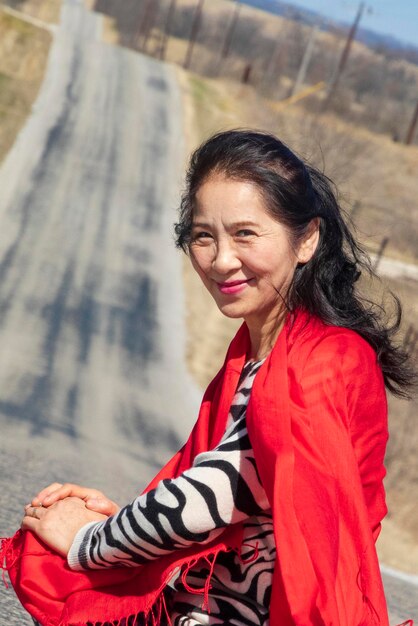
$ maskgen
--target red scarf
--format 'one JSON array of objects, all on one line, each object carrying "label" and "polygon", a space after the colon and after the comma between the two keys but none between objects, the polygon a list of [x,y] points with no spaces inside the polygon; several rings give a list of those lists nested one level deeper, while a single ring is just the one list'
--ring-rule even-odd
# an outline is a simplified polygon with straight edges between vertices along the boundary
[{"label": "red scarf", "polygon": [[[334,370],[333,365],[314,361],[325,345],[332,355],[345,342],[366,343],[354,332],[327,326],[299,311],[298,316],[290,316],[273,349],[256,376],[247,412],[247,425],[261,479],[272,507],[277,553],[270,611],[270,626],[388,626],[387,610],[374,543],[382,519],[386,512],[381,481],[384,474],[382,459],[387,436],[385,399],[381,374],[376,363],[374,380],[356,385],[366,375],[362,367],[347,363],[348,375]],[[18,531],[14,537],[3,544],[3,553],[12,584],[23,606],[45,626],[85,626],[89,624],[118,624],[125,618],[145,613],[143,623],[159,624],[165,611],[164,588],[172,573],[182,566],[184,573],[202,557],[212,565],[219,551],[241,549],[242,525],[230,527],[210,544],[179,551],[138,568],[118,568],[80,572],[72,572],[64,559],[49,550],[30,533]],[[157,475],[146,490],[152,489],[162,478],[176,477],[191,465],[196,455],[217,445],[224,433],[229,410],[249,347],[248,329],[244,323],[230,345],[224,365],[205,393],[197,422],[186,444]],[[370,446],[369,422],[356,424],[356,412],[363,421],[360,409],[364,406],[378,444]],[[360,467],[365,459],[371,470],[366,474],[367,483],[379,486],[370,491],[367,484],[362,486]],[[319,381],[338,379],[329,397]],[[309,369],[309,386],[301,375]],[[337,386],[345,374],[351,378]],[[210,579],[202,593],[209,591]],[[315,412],[316,401],[322,409]]]}]

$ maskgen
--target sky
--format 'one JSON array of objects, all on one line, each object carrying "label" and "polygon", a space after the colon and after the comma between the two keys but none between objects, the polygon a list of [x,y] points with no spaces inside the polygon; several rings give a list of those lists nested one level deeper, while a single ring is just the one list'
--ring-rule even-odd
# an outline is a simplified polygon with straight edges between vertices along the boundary
[{"label": "sky", "polygon": [[[392,35],[403,42],[418,46],[418,0],[366,0],[366,9],[363,15],[360,25],[380,33]],[[354,20],[359,4],[357,0],[287,0],[289,3],[314,10],[332,19],[339,20],[350,23]]]}]

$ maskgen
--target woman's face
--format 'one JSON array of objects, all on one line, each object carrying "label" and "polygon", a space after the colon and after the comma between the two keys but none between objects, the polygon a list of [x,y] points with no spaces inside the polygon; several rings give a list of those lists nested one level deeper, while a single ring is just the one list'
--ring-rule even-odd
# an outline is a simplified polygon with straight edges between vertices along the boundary
[{"label": "woman's face", "polygon": [[254,184],[231,179],[221,175],[214,175],[199,188],[196,198],[196,207],[194,211],[190,251],[192,264],[224,315],[234,318],[244,317],[248,325],[259,327],[282,313],[284,298],[290,285],[297,263],[307,261],[301,248],[294,250],[287,229],[268,213],[264,199]]}]

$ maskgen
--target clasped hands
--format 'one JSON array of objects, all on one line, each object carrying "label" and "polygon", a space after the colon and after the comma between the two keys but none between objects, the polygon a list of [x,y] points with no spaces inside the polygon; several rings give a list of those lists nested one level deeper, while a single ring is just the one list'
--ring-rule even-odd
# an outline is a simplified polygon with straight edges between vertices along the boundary
[{"label": "clasped hands", "polygon": [[109,499],[100,491],[68,483],[64,484],[53,483],[38,493],[29,504],[25,506],[25,514],[21,526],[22,530],[29,530],[36,534],[39,538],[51,548],[66,558],[77,532],[86,524],[95,521],[103,521],[118,512],[120,508],[117,504]]}]

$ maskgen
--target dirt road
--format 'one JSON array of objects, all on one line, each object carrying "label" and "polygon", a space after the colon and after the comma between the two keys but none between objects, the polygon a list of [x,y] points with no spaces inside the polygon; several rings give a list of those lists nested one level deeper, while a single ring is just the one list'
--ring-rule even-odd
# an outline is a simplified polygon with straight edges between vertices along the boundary
[{"label": "dirt road", "polygon": [[[71,480],[99,487],[122,504],[134,497],[188,431],[195,416],[200,395],[185,369],[183,354],[185,333],[180,259],[173,245],[171,231],[184,154],[179,91],[174,74],[167,66],[100,42],[101,19],[75,0],[64,1],[61,26],[56,31],[45,82],[31,117],[0,172],[0,417],[1,535],[8,535],[19,525],[23,504],[43,485],[54,480]],[[0,626],[22,626],[30,621],[11,592],[0,587]],[[390,607],[401,617],[411,615],[411,608],[395,598]],[[403,597],[412,598],[410,582],[401,580]],[[393,572],[385,578],[391,595]]]}]

